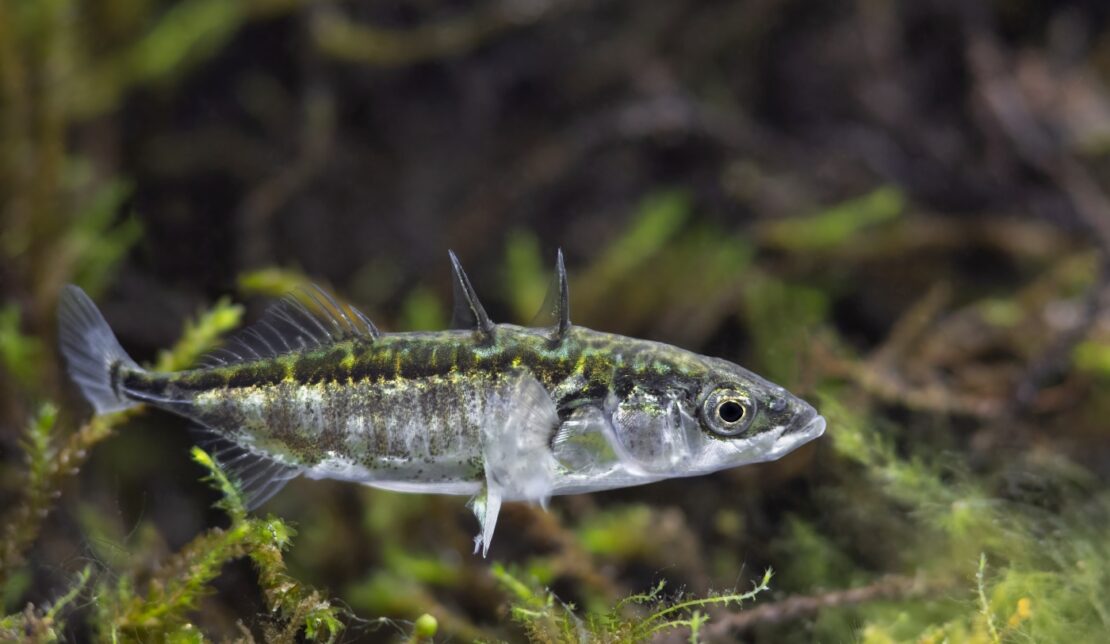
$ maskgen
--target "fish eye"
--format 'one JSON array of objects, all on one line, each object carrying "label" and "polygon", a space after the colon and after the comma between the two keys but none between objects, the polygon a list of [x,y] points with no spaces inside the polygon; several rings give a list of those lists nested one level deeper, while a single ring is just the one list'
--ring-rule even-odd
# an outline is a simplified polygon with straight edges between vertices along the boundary
[{"label": "fish eye", "polygon": [[755,403],[747,394],[733,389],[725,388],[719,388],[711,393],[704,401],[702,407],[702,416],[704,424],[713,432],[722,436],[737,436],[741,434],[750,426],[755,410]]},{"label": "fish eye", "polygon": [[745,413],[744,409],[738,402],[731,400],[727,400],[718,405],[717,412],[719,418],[726,423],[734,423],[742,419]]}]

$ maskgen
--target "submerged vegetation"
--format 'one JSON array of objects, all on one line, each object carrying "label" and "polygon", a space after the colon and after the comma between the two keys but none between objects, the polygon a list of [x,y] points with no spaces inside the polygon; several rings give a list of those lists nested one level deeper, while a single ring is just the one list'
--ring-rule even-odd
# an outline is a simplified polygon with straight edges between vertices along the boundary
[{"label": "submerged vegetation", "polygon": [[[1106,312],[1110,223],[1110,33],[1104,9],[1038,2],[958,13],[934,5],[729,3],[403,3],[403,9],[316,2],[57,2],[0,2],[0,538],[0,641],[126,641],[967,642],[1097,642],[1110,628],[1110,315]],[[650,338],[737,361],[815,403],[829,421],[825,437],[780,461],[640,488],[554,499],[548,509],[509,503],[489,560],[471,555],[474,524],[462,498],[395,494],[336,482],[297,481],[257,511],[246,512],[237,489],[175,418],[144,409],[92,418],[57,361],[54,313],[61,286],[73,281],[99,300],[128,350],[157,369],[184,369],[258,314],[263,302],[310,281],[326,283],[391,330],[443,328],[448,316],[445,249],[453,246],[486,289],[482,296],[496,320],[527,323],[543,300],[555,247],[567,251],[575,323]]]}]

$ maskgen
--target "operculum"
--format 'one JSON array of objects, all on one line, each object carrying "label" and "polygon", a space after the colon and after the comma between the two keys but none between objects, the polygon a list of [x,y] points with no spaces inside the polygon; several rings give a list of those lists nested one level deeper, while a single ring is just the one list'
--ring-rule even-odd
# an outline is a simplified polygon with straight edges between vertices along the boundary
[{"label": "operculum", "polygon": [[683,410],[678,396],[667,392],[653,392],[636,388],[617,405],[613,415],[612,424],[615,437],[627,459],[646,472],[656,475],[676,475],[696,452],[696,441],[699,435],[696,428],[696,421]]}]

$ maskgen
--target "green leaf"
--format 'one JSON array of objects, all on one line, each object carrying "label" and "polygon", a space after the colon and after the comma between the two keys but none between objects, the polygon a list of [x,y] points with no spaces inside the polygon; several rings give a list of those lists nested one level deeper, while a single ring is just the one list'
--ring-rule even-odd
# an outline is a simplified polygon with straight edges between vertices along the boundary
[{"label": "green leaf", "polygon": [[214,489],[222,494],[221,500],[217,502],[216,506],[227,512],[234,522],[240,522],[246,519],[247,511],[242,495],[236,486],[227,476],[211,456],[200,447],[194,446],[191,451],[192,459],[206,469],[208,473],[203,480],[210,484]]},{"label": "green leaf", "polygon": [[655,193],[643,200],[631,226],[603,252],[591,272],[591,278],[607,285],[629,274],[638,266],[659,252],[679,231],[691,214],[691,202],[687,192],[679,190]]},{"label": "green leaf", "polygon": [[842,202],[816,214],[769,223],[763,231],[765,240],[772,245],[791,250],[812,250],[828,248],[844,243],[852,237],[869,228],[895,219],[902,214],[905,208],[905,200],[901,191],[892,186],[884,186],[860,197]]}]

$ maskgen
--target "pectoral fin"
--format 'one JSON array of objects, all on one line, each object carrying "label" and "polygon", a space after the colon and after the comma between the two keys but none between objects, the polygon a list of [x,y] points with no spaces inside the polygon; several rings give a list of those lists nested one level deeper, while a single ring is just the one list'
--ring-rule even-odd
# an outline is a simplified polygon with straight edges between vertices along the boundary
[{"label": "pectoral fin", "polygon": [[548,448],[549,440],[559,423],[555,402],[540,382],[530,374],[523,373],[511,380],[499,394],[502,413],[496,414],[483,429],[482,436],[486,480],[482,492],[472,500],[471,506],[482,527],[481,533],[476,539],[476,552],[480,546],[484,557],[488,550],[502,500],[521,500],[537,502],[545,506],[554,488],[558,465]]},{"label": "pectoral fin", "polygon": [[587,405],[574,410],[561,424],[552,441],[553,456],[564,468],[578,475],[592,474],[600,478],[618,467],[633,475],[645,474],[643,470],[617,437],[610,419],[611,414],[599,406]]}]

